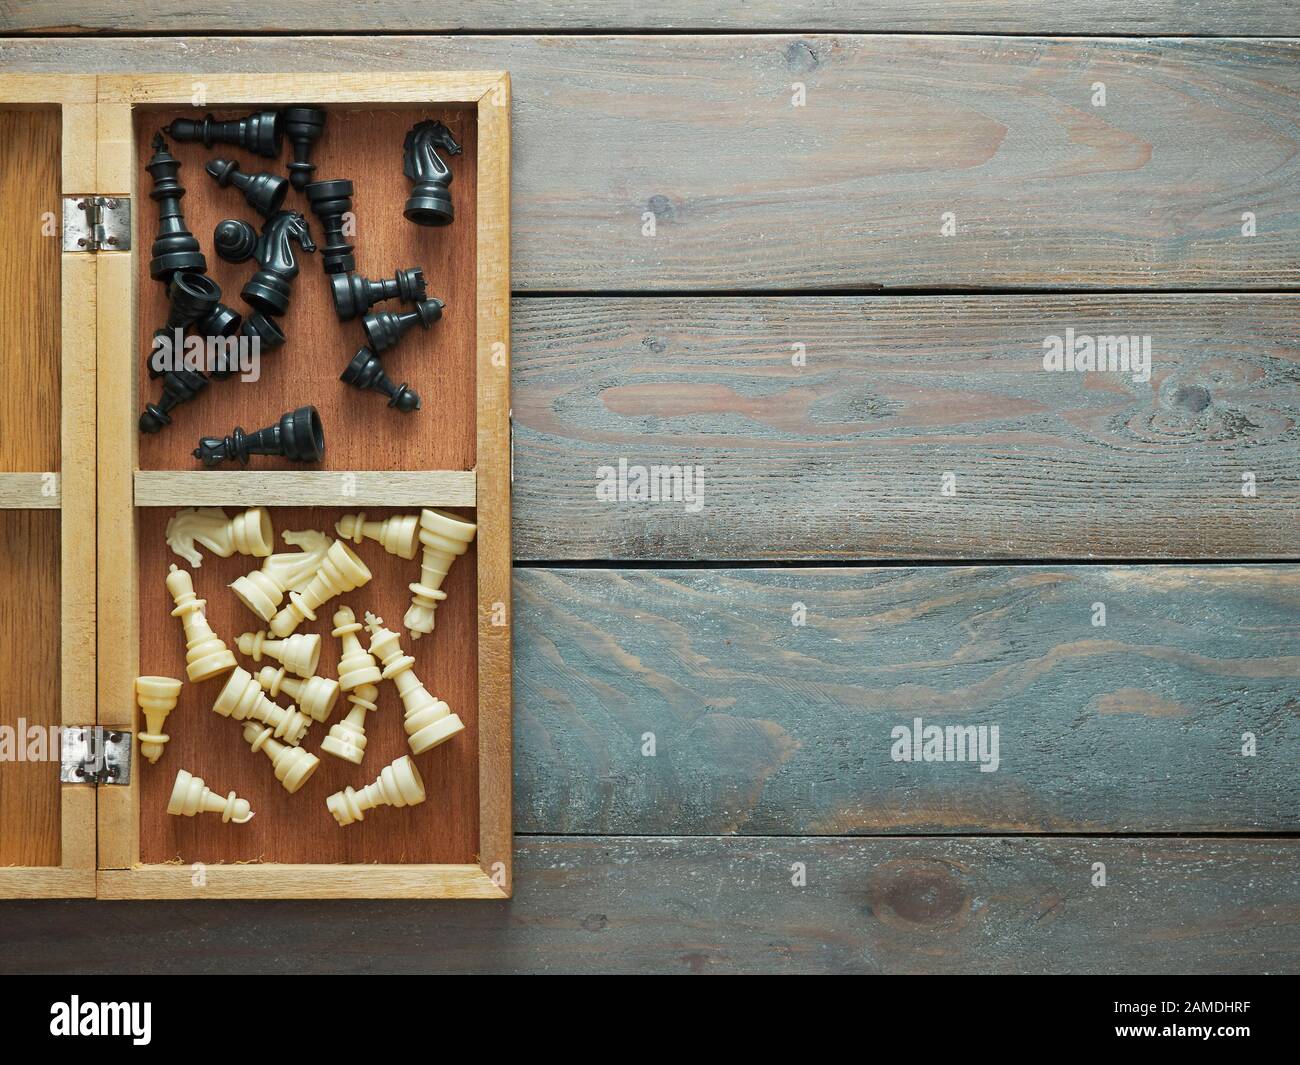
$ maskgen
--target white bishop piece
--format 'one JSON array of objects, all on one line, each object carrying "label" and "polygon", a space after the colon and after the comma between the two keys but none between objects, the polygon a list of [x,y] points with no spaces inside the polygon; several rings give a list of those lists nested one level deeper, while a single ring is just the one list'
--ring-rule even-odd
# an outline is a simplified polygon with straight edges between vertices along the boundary
[{"label": "white bishop piece", "polygon": [[363,538],[369,538],[377,542],[389,553],[407,560],[413,560],[420,545],[420,516],[414,514],[393,516],[378,522],[374,521],[367,522],[365,511],[350,515],[346,515],[336,523],[336,530],[339,536],[360,544]]},{"label": "white bishop piece", "polygon": [[364,819],[364,812],[386,804],[398,808],[419,804],[425,801],[426,794],[422,779],[410,757],[403,755],[383,769],[375,781],[358,792],[350,786],[327,797],[326,806],[341,827]]},{"label": "white bishop piece", "polygon": [[205,786],[204,780],[182,769],[178,773],[166,811],[170,815],[191,817],[201,812],[221,813],[223,824],[233,821],[237,824],[247,823],[254,816],[247,801],[237,797],[233,789],[224,800]]},{"label": "white bishop piece", "polygon": [[135,687],[137,703],[146,720],[146,729],[139,732],[140,754],[152,763],[156,763],[170,737],[162,731],[166,718],[176,705],[182,685],[181,681],[171,678],[156,676],[144,676],[136,678]]},{"label": "white bishop piece", "polygon": [[322,751],[356,764],[361,764],[366,744],[365,723],[367,713],[376,710],[378,693],[377,682],[382,679],[382,674],[373,657],[363,649],[357,634],[362,629],[350,607],[342,607],[335,614],[333,635],[341,639],[343,650],[338,669],[340,690],[347,693],[351,708],[345,718],[335,723],[321,744]]},{"label": "white bishop piece", "polygon": [[273,618],[287,591],[303,591],[323,561],[332,541],[326,534],[312,530],[283,532],[282,537],[287,544],[298,546],[301,550],[270,555],[260,568],[236,579],[229,587],[246,607],[267,623]]},{"label": "white bishop piece", "polygon": [[203,609],[206,601],[195,597],[190,573],[171,564],[166,581],[166,585],[176,605],[171,615],[181,617],[187,644],[187,676],[192,681],[203,681],[236,667],[237,663],[233,654],[208,625]]},{"label": "white bishop piece", "polygon": [[318,666],[321,647],[321,638],[319,634],[294,634],[282,640],[272,639],[264,632],[240,634],[236,642],[241,653],[252,658],[254,662],[260,662],[264,655],[282,663],[288,670],[304,678],[313,677]]},{"label": "white bishop piece", "polygon": [[444,742],[465,729],[461,719],[450,711],[448,704],[431,695],[413,672],[414,658],[403,654],[397,634],[384,627],[382,618],[366,613],[367,626],[372,634],[369,652],[384,664],[382,679],[392,680],[397,688],[404,707],[404,726],[412,753],[420,754]]},{"label": "white bishop piece", "polygon": [[197,541],[219,557],[226,558],[237,552],[243,555],[262,557],[270,555],[274,542],[274,534],[269,511],[264,507],[251,508],[233,518],[228,518],[220,508],[183,508],[169,520],[164,535],[169,547],[196,568],[201,567],[201,556],[193,544]]},{"label": "white bishop piece", "polygon": [[270,628],[275,635],[283,637],[292,633],[303,620],[315,619],[315,611],[332,598],[361,586],[371,580],[372,574],[359,557],[342,541],[336,540],[329,548],[321,565],[303,592],[289,592],[289,602],[271,619]]},{"label": "white bishop piece", "polygon": [[261,669],[257,675],[258,682],[274,700],[282,689],[297,703],[301,711],[316,721],[322,722],[327,720],[339,696],[340,686],[337,680],[316,676],[301,680],[287,677],[285,668],[276,669],[270,665]]},{"label": "white bishop piece", "polygon": [[434,614],[440,601],[446,598],[446,593],[441,591],[441,586],[454,559],[465,553],[476,532],[476,524],[435,509],[423,509],[420,516],[420,541],[423,547],[421,576],[419,582],[409,586],[413,594],[411,605],[404,618],[404,625],[410,631],[412,639],[418,639],[421,634],[433,632],[434,626]]},{"label": "white bishop piece", "polygon": [[295,709],[281,707],[266,696],[258,682],[244,669],[237,667],[232,673],[213,705],[213,710],[220,715],[242,721],[250,719],[270,726],[274,737],[294,746],[298,745],[313,720]]},{"label": "white bishop piece", "polygon": [[294,793],[306,782],[319,766],[319,759],[303,748],[284,745],[272,737],[272,729],[249,721],[244,728],[243,737],[250,745],[253,751],[262,750],[271,761],[276,778],[289,793]]}]

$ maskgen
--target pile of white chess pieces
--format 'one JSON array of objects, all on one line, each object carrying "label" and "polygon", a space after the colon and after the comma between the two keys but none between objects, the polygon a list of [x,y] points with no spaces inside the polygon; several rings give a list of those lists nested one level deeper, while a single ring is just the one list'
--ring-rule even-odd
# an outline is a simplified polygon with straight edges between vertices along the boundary
[{"label": "pile of white chess pieces", "polygon": [[[364,628],[347,605],[334,612],[332,633],[342,645],[337,680],[316,675],[321,653],[321,635],[295,633],[296,628],[332,599],[363,586],[373,575],[346,541],[376,540],[389,554],[411,561],[422,548],[420,578],[409,586],[413,598],[403,621],[413,640],[433,631],[436,607],[447,595],[440,588],[453,561],[468,550],[477,525],[435,509],[368,522],[364,512],[345,516],[336,524],[337,540],[315,530],[283,532],[282,539],[299,550],[273,555],[274,533],[268,508],[254,507],[230,519],[220,508],[185,508],[171,518],[164,533],[170,549],[198,569],[203,561],[196,543],[223,559],[237,553],[265,560],[260,567],[231,583],[232,592],[270,629],[245,632],[235,640],[239,651],[257,663],[265,657],[281,664],[263,666],[255,676],[239,665],[228,645],[214,633],[204,614],[205,600],[196,596],[190,572],[172,563],[165,581],[186,639],[186,674],[191,683],[229,674],[212,707],[217,714],[241,723],[244,741],[268,758],[276,778],[289,793],[297,792],[318,767],[321,759],[300,746],[311,724],[328,720],[341,692],[351,707],[321,741],[320,752],[360,765],[366,748],[365,717],[377,708],[378,682],[392,681],[404,706],[404,727],[412,754],[421,755],[461,732],[465,725],[446,703],[430,694],[412,670],[416,659],[403,653],[399,635],[385,626],[382,618],[366,611]],[[374,782],[357,790],[350,786],[326,798],[326,806],[341,827],[364,819],[364,812],[385,805],[402,808],[425,801],[423,780],[409,754],[387,765]],[[139,734],[141,756],[156,764],[169,738],[162,726],[179,699],[181,680],[144,675],[136,680],[136,699],[147,726]],[[221,814],[223,822],[245,823],[254,816],[248,802],[231,791],[224,799],[200,778],[180,769],[166,810],[171,815]],[[294,702],[285,707],[274,700],[282,693]],[[358,633],[369,630],[369,648],[364,647]]]}]

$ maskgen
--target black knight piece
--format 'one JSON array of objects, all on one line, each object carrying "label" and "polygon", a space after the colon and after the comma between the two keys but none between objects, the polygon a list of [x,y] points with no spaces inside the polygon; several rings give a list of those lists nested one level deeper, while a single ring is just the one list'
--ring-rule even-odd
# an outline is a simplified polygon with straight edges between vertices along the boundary
[{"label": "black knight piece", "polygon": [[426,298],[426,283],[422,270],[417,267],[405,270],[399,270],[393,279],[369,280],[358,273],[336,274],[331,277],[331,288],[336,312],[340,320],[349,320],[367,311],[373,304],[396,297],[403,303],[412,303]]},{"label": "black knight piece", "polygon": [[362,322],[370,348],[376,353],[390,349],[397,343],[405,332],[418,322],[427,329],[441,317],[444,303],[436,297],[418,301],[414,310],[403,312],[378,312],[365,315]]},{"label": "black knight piece", "polygon": [[454,212],[449,187],[452,180],[452,173],[435,149],[440,147],[452,155],[459,155],[462,149],[446,126],[438,121],[426,120],[417,124],[408,132],[404,142],[403,168],[405,176],[415,184],[405,206],[404,215],[409,220],[423,226],[442,226],[453,222]]},{"label": "black knight piece", "polygon": [[290,243],[296,241],[305,252],[316,251],[305,217],[298,212],[280,211],[266,223],[256,249],[256,255],[260,268],[243,287],[240,294],[253,308],[266,314],[283,315],[287,309],[292,280],[298,275],[299,268]]},{"label": "black knight piece", "polygon": [[279,158],[281,154],[282,134],[280,113],[275,110],[251,114],[238,120],[217,122],[210,113],[201,120],[176,119],[167,128],[168,135],[179,142],[200,142],[209,149],[216,143],[235,145],[267,158]]},{"label": "black knight piece", "polygon": [[208,379],[199,371],[179,369],[169,371],[161,375],[163,393],[158,403],[149,403],[140,417],[138,425],[141,432],[156,433],[164,426],[171,423],[170,411],[180,404],[190,401],[208,386]]},{"label": "black knight piece", "polygon": [[224,261],[236,264],[244,262],[251,258],[256,250],[258,235],[254,227],[243,219],[225,219],[218,223],[213,232],[213,245],[219,257]]},{"label": "black knight piece", "polygon": [[224,461],[236,461],[246,467],[250,454],[275,455],[299,462],[318,462],[325,450],[324,434],[319,414],[314,406],[304,406],[282,415],[275,425],[248,435],[238,426],[231,435],[222,438],[204,437],[192,454],[210,468]]},{"label": "black knight piece", "polygon": [[241,173],[238,161],[216,158],[207,163],[205,169],[223,188],[233,185],[242,192],[246,202],[264,218],[269,218],[279,210],[289,187],[289,182],[283,177],[264,171],[251,174]]},{"label": "black knight piece", "polygon": [[206,272],[206,260],[195,237],[187,230],[180,204],[186,190],[178,181],[181,162],[170,154],[160,132],[152,140],[153,154],[146,166],[154,182],[149,196],[158,204],[160,217],[158,235],[151,248],[150,275],[157,280],[169,285],[174,274],[183,271],[202,274]]},{"label": "black knight piece", "polygon": [[345,179],[309,183],[304,190],[313,212],[320,221],[324,230],[322,257],[324,271],[329,274],[344,273],[356,270],[352,246],[348,244],[344,234],[344,215],[352,211],[353,182]]},{"label": "black knight piece", "polygon": [[309,162],[311,147],[323,134],[327,114],[323,109],[310,107],[290,107],[283,111],[283,132],[293,146],[294,158],[288,165],[290,180],[294,188],[301,191],[309,184],[316,167]]},{"label": "black knight piece", "polygon": [[362,347],[340,376],[340,380],[360,390],[374,390],[388,397],[388,405],[404,413],[419,410],[421,402],[419,395],[405,384],[397,386],[387,377],[380,359],[369,347]]}]

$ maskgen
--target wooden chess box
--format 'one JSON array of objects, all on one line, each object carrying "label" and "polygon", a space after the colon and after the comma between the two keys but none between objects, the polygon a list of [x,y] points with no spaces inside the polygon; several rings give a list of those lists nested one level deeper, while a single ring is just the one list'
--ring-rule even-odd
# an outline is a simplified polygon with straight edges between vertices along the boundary
[{"label": "wooden chess box", "polygon": [[[50,77],[0,76],[4,243],[0,242],[6,389],[0,391],[0,523],[7,548],[0,577],[0,657],[12,680],[0,709],[0,728],[19,744],[32,729],[62,730],[47,758],[0,760],[0,897],[52,896],[265,898],[408,897],[504,898],[511,894],[511,684],[509,333],[509,82],[502,72],[374,75]],[[240,726],[211,711],[220,683],[185,684],[165,728],[172,738],[156,765],[139,757],[135,678],[145,673],[184,678],[184,640],[163,580],[176,558],[162,537],[169,516],[186,506],[269,507],[277,532],[310,528],[333,534],[338,518],[364,510],[368,521],[437,507],[477,523],[477,537],[448,573],[434,632],[416,641],[399,629],[421,679],[462,717],[465,732],[416,759],[429,797],[417,807],[375,810],[363,822],[340,828],[325,808],[325,796],[349,784],[360,788],[407,748],[397,693],[384,683],[362,766],[327,758],[303,790],[290,796],[240,737]],[[364,339],[358,321],[338,321],[318,255],[303,255],[283,325],[287,342],[264,357],[257,382],[215,381],[156,435],[140,434],[136,418],[158,389],[144,367],[151,334],[166,319],[166,293],[148,271],[157,215],[144,165],[154,132],[176,117],[224,119],[295,104],[326,108],[326,133],[312,148],[317,180],[352,179],[356,268],[372,279],[418,265],[446,310],[431,330],[412,329],[384,360],[390,376],[419,390],[423,407],[407,415],[337,379]],[[286,173],[291,147],[275,162],[230,145],[168,142],[182,166],[183,210],[228,305],[235,308],[251,267],[223,262],[212,250],[212,229],[221,218],[257,219],[238,193],[203,173],[208,158],[234,158],[244,170]],[[327,439],[324,459],[313,467],[256,455],[246,468],[204,469],[190,453],[200,437],[261,428],[306,402],[319,408]],[[402,216],[410,184],[401,171],[403,134],[424,117],[443,121],[464,148],[451,162],[456,220],[446,227],[416,226]],[[368,542],[352,545],[374,574],[369,584],[326,605],[306,631],[325,633],[320,674],[334,677],[339,644],[328,636],[335,606],[374,612],[398,629],[420,567]],[[261,559],[208,556],[191,572],[213,628],[232,648],[238,633],[263,627],[225,587]],[[164,813],[172,783],[181,768],[250,800],[257,815],[243,826]],[[65,248],[63,221],[89,196],[130,202],[129,248],[106,222],[86,246]],[[118,778],[77,779],[77,743],[99,741],[130,751],[129,766],[107,763]],[[292,189],[284,207],[304,212],[322,236],[302,194]]]}]

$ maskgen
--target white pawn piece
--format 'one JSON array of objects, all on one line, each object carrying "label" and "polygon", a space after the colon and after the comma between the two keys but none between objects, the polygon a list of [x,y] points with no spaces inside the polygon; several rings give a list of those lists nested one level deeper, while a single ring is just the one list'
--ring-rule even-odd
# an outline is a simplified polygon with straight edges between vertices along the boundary
[{"label": "white pawn piece", "polygon": [[250,722],[244,726],[243,736],[254,752],[263,750],[271,761],[276,778],[289,793],[296,793],[320,765],[319,758],[300,747],[287,746],[272,738],[272,729]]},{"label": "white pawn piece", "polygon": [[409,756],[403,755],[383,769],[375,781],[358,792],[350,786],[327,797],[326,806],[341,827],[364,819],[364,812],[383,805],[399,808],[416,805],[425,801],[426,793],[420,774]]},{"label": "white pawn piece", "polygon": [[282,537],[287,544],[299,546],[301,550],[270,555],[260,568],[236,579],[230,586],[235,595],[255,614],[268,623],[274,615],[287,591],[303,591],[323,561],[327,551],[333,541],[326,534],[312,530],[283,532]]},{"label": "white pawn piece", "polygon": [[413,593],[411,605],[404,618],[404,624],[414,640],[434,630],[434,614],[440,601],[447,597],[440,587],[455,557],[465,553],[476,532],[475,524],[435,509],[423,509],[420,520],[420,540],[423,546],[421,577],[419,581],[408,586]]},{"label": "white pawn piece", "polygon": [[357,555],[342,541],[336,539],[329,549],[321,565],[304,591],[288,593],[290,602],[275,615],[270,624],[271,632],[278,636],[289,636],[303,620],[315,619],[315,611],[330,599],[361,586],[372,578],[371,572]]},{"label": "white pawn piece", "polygon": [[373,521],[367,522],[365,511],[350,515],[345,515],[335,526],[338,535],[360,545],[364,536],[376,541],[389,553],[407,560],[413,560],[419,546],[420,516],[416,514],[392,516],[379,522]]},{"label": "white pawn piece", "polygon": [[282,689],[295,701],[302,712],[316,721],[323,722],[327,720],[339,696],[340,686],[337,680],[316,676],[302,680],[287,677],[285,668],[276,669],[270,665],[261,669],[257,675],[258,682],[274,700]]},{"label": "white pawn piece", "polygon": [[237,667],[232,673],[213,705],[213,710],[222,716],[241,721],[249,719],[263,723],[271,728],[275,737],[293,746],[298,745],[311,724],[311,719],[294,708],[283,708],[267,697],[259,684],[248,671]]},{"label": "white pawn piece", "polygon": [[373,657],[363,648],[356,634],[362,629],[351,609],[343,606],[335,614],[333,635],[341,639],[343,650],[338,669],[340,690],[347,692],[351,708],[345,718],[335,723],[321,744],[322,751],[355,764],[361,764],[366,746],[365,723],[367,714],[377,708],[378,689],[375,684],[382,679],[382,674]]},{"label": "white pawn piece", "polygon": [[236,667],[237,661],[222,640],[216,636],[207,622],[203,609],[206,601],[195,596],[190,573],[171,564],[166,585],[176,605],[171,615],[181,617],[187,644],[187,675],[190,681],[203,681]]},{"label": "white pawn piece", "polygon": [[269,511],[264,507],[255,507],[229,519],[219,507],[183,508],[168,521],[164,536],[169,547],[196,568],[201,567],[201,555],[194,546],[196,540],[219,557],[226,558],[235,553],[256,557],[269,557],[274,543],[274,534]]},{"label": "white pawn piece", "polygon": [[260,662],[264,655],[282,663],[289,671],[305,678],[313,677],[318,666],[321,647],[321,638],[319,634],[295,634],[283,640],[272,639],[264,632],[248,632],[237,637],[237,647],[241,653],[252,658],[254,662]]},{"label": "white pawn piece", "polygon": [[202,778],[195,777],[183,769],[178,772],[166,811],[169,815],[192,817],[201,812],[221,813],[223,823],[233,822],[237,824],[247,823],[254,815],[247,800],[238,798],[233,790],[224,799],[207,788]]},{"label": "white pawn piece", "polygon": [[367,626],[372,634],[369,652],[383,662],[383,679],[392,680],[397,688],[405,710],[403,725],[413,754],[420,754],[437,746],[463,730],[464,726],[458,715],[451,713],[448,704],[431,695],[413,672],[414,658],[403,654],[397,634],[384,627],[382,618],[366,613]]},{"label": "white pawn piece", "polygon": [[162,731],[166,718],[176,705],[182,685],[180,680],[160,676],[143,676],[136,679],[135,686],[137,705],[144,715],[147,729],[139,732],[140,754],[152,763],[156,763],[170,737]]}]

